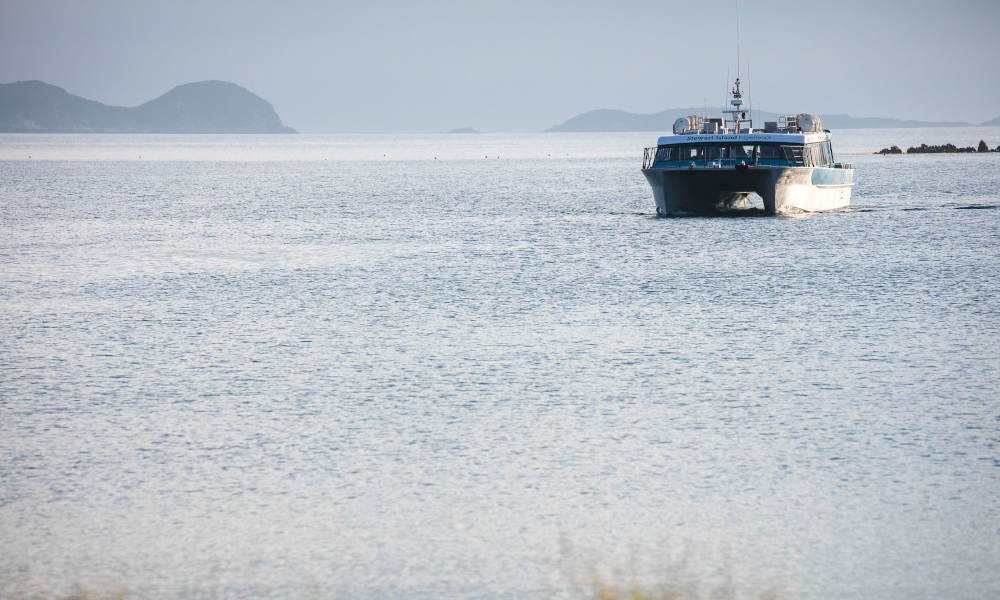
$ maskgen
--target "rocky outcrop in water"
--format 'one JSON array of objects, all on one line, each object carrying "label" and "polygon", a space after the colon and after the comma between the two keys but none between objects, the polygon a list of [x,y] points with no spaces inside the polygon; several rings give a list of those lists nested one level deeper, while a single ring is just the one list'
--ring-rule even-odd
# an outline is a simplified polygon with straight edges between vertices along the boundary
[{"label": "rocky outcrop in water", "polygon": [[[906,150],[906,154],[937,153],[975,153],[1000,152],[1000,145],[995,149],[991,150],[984,140],[981,140],[976,148],[970,146],[966,147],[957,147],[950,143],[942,145],[932,145],[922,144],[916,147],[911,147]],[[888,148],[884,148],[872,154],[891,154],[904,154],[899,146],[894,145]]]},{"label": "rocky outcrop in water", "polygon": [[995,150],[990,150],[984,140],[980,140],[977,149],[971,146],[965,147],[957,147],[950,143],[942,145],[932,145],[922,144],[917,147],[911,147],[906,150],[907,154],[914,153],[970,153],[983,152],[1000,151],[1000,146]]}]

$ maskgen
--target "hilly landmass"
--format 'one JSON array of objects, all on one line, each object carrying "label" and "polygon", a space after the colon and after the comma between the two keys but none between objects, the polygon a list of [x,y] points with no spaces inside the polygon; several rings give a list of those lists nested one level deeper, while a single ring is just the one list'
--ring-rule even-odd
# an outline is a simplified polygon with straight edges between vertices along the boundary
[{"label": "hilly landmass", "polygon": [[238,85],[221,81],[203,81],[178,86],[157,98],[135,107],[110,106],[74,95],[59,87],[39,81],[23,81],[0,85],[0,132],[73,133],[295,133],[294,129],[284,125],[270,103]]},{"label": "hilly landmass", "polygon": [[982,123],[983,126],[1000,126],[1000,116],[997,117],[989,121]]},{"label": "hilly landmass", "polygon": [[[651,114],[638,114],[612,109],[601,109],[585,112],[547,130],[551,132],[645,131],[669,131],[677,118],[693,114],[704,115],[721,115],[722,107],[689,108],[675,108]],[[834,129],[862,128],[945,127],[974,126],[968,122],[945,121],[934,122],[871,117],[859,118],[844,114],[819,115],[825,128]],[[753,114],[756,127],[762,127],[765,121],[776,121],[779,114],[756,109]],[[1000,125],[1000,117],[982,125]]]}]

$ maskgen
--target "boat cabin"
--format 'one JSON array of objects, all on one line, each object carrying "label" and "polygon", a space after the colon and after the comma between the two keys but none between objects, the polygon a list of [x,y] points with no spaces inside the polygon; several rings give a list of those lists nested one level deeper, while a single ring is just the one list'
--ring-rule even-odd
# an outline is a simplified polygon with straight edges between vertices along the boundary
[{"label": "boat cabin", "polygon": [[[741,164],[765,166],[833,167],[835,162],[831,144],[828,136],[820,140],[807,142],[802,135],[789,135],[787,140],[756,140],[750,139],[735,141],[708,141],[689,139],[695,136],[687,136],[681,141],[675,141],[677,136],[673,136],[668,140],[661,139],[659,144],[647,159],[647,163],[643,168],[733,167]],[[772,134],[768,138],[780,137]]]}]

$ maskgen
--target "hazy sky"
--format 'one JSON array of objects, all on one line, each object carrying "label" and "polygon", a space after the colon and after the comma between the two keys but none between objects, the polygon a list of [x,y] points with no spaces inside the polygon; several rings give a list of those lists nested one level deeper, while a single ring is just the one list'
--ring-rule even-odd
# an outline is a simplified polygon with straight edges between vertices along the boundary
[{"label": "hazy sky", "polygon": [[[735,0],[674,2],[509,2],[372,2],[282,1],[0,0],[0,82],[39,79],[100,102],[131,106],[152,99],[178,84],[208,79],[228,80],[244,86],[273,103],[285,123],[304,131],[438,131],[467,126],[490,131],[540,131],[588,109],[612,107],[645,114],[672,107],[718,105],[725,99],[727,69],[736,74]],[[1000,0],[936,2],[864,0],[809,2],[743,0],[740,4],[743,72],[750,71],[753,105],[770,110],[980,122],[1000,115]]]}]

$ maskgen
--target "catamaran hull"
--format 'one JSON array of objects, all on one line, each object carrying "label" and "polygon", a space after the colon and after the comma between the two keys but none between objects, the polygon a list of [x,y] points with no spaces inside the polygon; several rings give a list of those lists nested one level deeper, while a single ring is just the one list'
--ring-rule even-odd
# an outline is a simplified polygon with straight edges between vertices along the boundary
[{"label": "catamaran hull", "polygon": [[652,188],[658,215],[687,214],[707,214],[736,210],[744,207],[750,194],[755,193],[763,199],[763,211],[768,214],[833,210],[849,206],[852,186],[854,169],[814,167],[775,167],[742,166],[733,168],[651,168],[642,170]]}]

